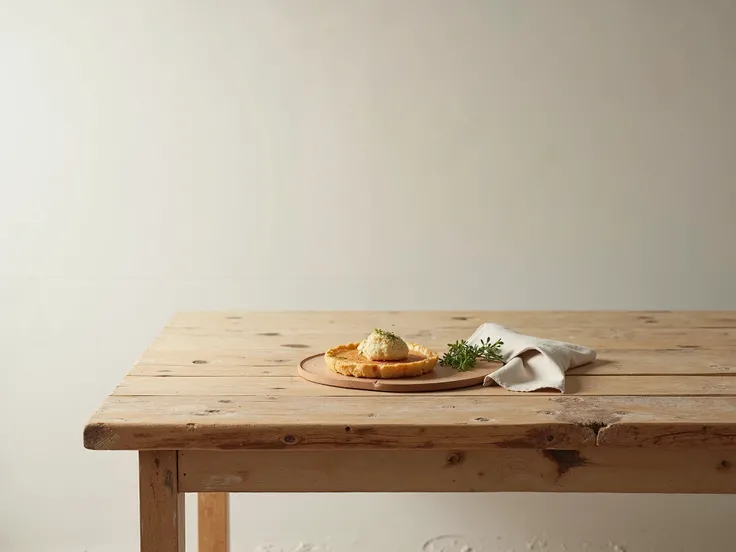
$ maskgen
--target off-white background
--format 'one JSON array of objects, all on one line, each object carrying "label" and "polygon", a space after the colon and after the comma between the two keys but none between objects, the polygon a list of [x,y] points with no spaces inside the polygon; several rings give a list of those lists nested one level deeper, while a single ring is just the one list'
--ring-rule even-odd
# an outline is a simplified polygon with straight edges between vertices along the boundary
[{"label": "off-white background", "polygon": [[[123,552],[137,547],[136,455],[92,452],[82,449],[82,425],[173,312],[182,309],[247,308],[492,308],[736,308],[736,1],[378,1],[0,1],[0,342],[2,346],[0,548],[4,552]],[[441,534],[463,535],[453,552],[468,544],[483,552],[593,550],[728,552],[733,546],[734,497],[498,495],[237,496],[233,503],[234,551],[420,552],[424,541]]]}]

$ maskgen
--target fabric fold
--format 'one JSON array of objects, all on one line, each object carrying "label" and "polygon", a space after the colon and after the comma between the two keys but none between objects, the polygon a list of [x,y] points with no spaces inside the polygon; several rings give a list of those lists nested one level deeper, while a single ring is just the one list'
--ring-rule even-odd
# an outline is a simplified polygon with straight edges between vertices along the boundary
[{"label": "fabric fold", "polygon": [[564,393],[566,372],[570,369],[594,361],[597,355],[595,350],[581,345],[526,335],[501,325],[493,323],[483,323],[467,340],[469,344],[479,345],[481,340],[489,339],[493,342],[499,339],[503,342],[500,349],[504,361],[504,365],[486,376],[483,385],[487,386],[497,384],[511,391],[527,392],[542,389],[555,389]]}]

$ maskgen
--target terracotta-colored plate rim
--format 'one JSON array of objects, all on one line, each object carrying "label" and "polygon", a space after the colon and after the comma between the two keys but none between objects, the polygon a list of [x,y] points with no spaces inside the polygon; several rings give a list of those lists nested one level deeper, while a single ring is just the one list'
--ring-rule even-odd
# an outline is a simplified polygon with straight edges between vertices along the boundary
[{"label": "terracotta-colored plate rim", "polygon": [[298,366],[298,372],[301,377],[311,382],[327,386],[372,391],[403,393],[411,393],[458,389],[481,385],[486,375],[493,371],[494,363],[479,362],[471,371],[459,372],[448,366],[441,366],[438,362],[433,371],[421,376],[389,379],[361,378],[339,374],[329,369],[325,364],[324,353],[320,353],[302,359]]}]

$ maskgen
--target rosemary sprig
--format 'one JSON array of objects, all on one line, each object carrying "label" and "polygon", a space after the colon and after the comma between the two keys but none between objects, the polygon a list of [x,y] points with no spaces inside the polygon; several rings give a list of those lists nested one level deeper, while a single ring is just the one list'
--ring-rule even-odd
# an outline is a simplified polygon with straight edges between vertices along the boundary
[{"label": "rosemary sprig", "polygon": [[478,357],[490,362],[494,361],[503,362],[503,358],[500,351],[500,347],[503,343],[500,338],[492,344],[490,338],[487,338],[481,341],[479,345],[473,345],[469,344],[464,340],[457,341],[453,344],[448,344],[449,349],[440,359],[440,365],[448,365],[459,371],[467,371],[471,369],[475,366]]}]

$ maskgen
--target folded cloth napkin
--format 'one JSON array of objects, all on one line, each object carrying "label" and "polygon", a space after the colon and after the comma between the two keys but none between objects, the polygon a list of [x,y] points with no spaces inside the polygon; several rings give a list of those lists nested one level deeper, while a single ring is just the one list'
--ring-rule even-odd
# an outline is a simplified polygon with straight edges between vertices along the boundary
[{"label": "folded cloth napkin", "polygon": [[505,365],[486,376],[483,385],[488,386],[495,383],[509,390],[526,392],[546,388],[556,389],[564,393],[565,379],[565,372],[569,369],[591,362],[596,359],[596,352],[592,349],[579,345],[524,335],[498,324],[484,322],[467,341],[473,345],[479,345],[482,339],[490,338],[492,343],[501,338],[503,343],[500,348]]}]

